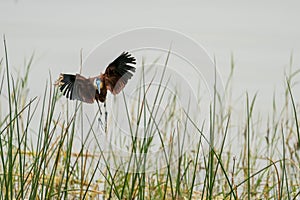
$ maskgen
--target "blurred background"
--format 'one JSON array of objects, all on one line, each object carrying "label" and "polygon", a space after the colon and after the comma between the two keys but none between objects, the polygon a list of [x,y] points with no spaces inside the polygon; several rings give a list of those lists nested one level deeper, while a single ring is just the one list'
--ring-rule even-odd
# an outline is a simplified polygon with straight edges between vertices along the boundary
[{"label": "blurred background", "polygon": [[[299,24],[300,14],[300,1],[248,1],[247,3],[239,1],[170,1],[59,1],[1,1],[0,3],[0,33],[6,35],[11,71],[17,71],[23,68],[25,62],[34,53],[34,60],[30,79],[31,89],[30,94],[34,96],[42,94],[50,72],[55,80],[59,72],[74,72],[78,70],[80,61],[80,52],[82,48],[84,57],[100,43],[115,34],[136,28],[145,27],[158,27],[176,30],[192,38],[206,49],[210,56],[216,58],[218,67],[222,78],[226,79],[230,71],[230,60],[232,54],[235,62],[235,73],[233,81],[233,99],[245,98],[244,94],[247,90],[252,95],[258,91],[257,106],[266,109],[270,109],[274,90],[276,90],[276,95],[284,95],[284,73],[289,67],[291,54],[293,57],[293,70],[299,69],[300,41],[300,28]],[[4,48],[1,44],[0,52],[1,58],[4,54]]]}]

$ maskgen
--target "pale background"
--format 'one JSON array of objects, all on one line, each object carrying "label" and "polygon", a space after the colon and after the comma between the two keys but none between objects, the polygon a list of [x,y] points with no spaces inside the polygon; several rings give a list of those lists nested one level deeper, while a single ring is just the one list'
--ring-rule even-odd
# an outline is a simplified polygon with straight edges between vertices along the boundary
[{"label": "pale background", "polygon": [[[253,95],[255,91],[259,94],[257,104],[262,110],[271,108],[273,91],[275,90],[279,97],[284,94],[282,87],[284,83],[284,71],[289,67],[289,59],[292,52],[294,56],[294,70],[299,69],[300,41],[300,5],[299,1],[209,1],[110,1],[29,1],[2,1],[0,3],[0,34],[6,35],[9,54],[10,66],[13,71],[24,68],[24,60],[28,59],[35,51],[35,57],[30,78],[31,96],[42,95],[45,84],[49,77],[49,70],[55,79],[60,72],[71,72],[78,69],[80,49],[83,49],[85,56],[98,44],[109,37],[120,32],[141,27],[159,27],[177,30],[192,38],[205,47],[210,55],[216,57],[221,76],[225,79],[229,73],[231,52],[234,54],[236,65],[234,80],[234,99],[243,98],[246,91]],[[0,53],[1,57],[5,54],[1,44]],[[241,110],[245,104],[241,103]]]}]

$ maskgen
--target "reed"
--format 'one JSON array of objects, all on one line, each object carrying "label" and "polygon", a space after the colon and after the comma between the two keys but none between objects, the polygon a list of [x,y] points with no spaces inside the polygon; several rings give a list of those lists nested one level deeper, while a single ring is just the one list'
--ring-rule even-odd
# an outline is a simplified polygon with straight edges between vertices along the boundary
[{"label": "reed", "polygon": [[[117,163],[114,151],[108,154],[104,152],[93,127],[98,121],[98,111],[89,123],[89,130],[81,129],[85,117],[82,104],[76,103],[75,108],[69,105],[62,107],[60,103],[60,96],[50,77],[45,84],[44,96],[38,97],[29,97],[26,91],[30,90],[28,83],[31,73],[30,69],[33,63],[34,57],[30,58],[25,67],[25,73],[13,76],[10,71],[9,52],[4,38],[4,54],[0,62],[0,109],[0,195],[0,199],[246,199],[297,199],[300,195],[300,159],[299,155],[300,145],[299,122],[299,104],[293,96],[293,91],[299,71],[291,71],[286,76],[285,105],[279,105],[273,100],[273,108],[267,121],[261,121],[255,108],[257,96],[245,95],[244,123],[234,125],[231,119],[235,117],[232,107],[225,107],[224,99],[218,91],[214,91],[214,98],[210,105],[209,132],[205,133],[204,124],[198,124],[189,114],[187,110],[183,119],[183,127],[175,126],[171,136],[176,134],[187,135],[187,124],[193,126],[197,136],[197,142],[193,150],[186,152],[170,141],[161,125],[176,122],[175,107],[170,105],[168,118],[158,120],[158,108],[164,98],[172,99],[171,104],[176,104],[177,98],[166,96],[165,88],[161,87],[163,81],[168,82],[168,78],[162,72],[153,102],[148,101],[145,80],[146,73],[143,65],[138,99],[133,110],[128,103],[128,99],[123,95],[126,113],[126,120],[130,129],[130,145],[128,149],[130,155],[125,165],[112,167],[111,162]],[[158,134],[159,144],[163,150],[162,160],[166,165],[153,171],[147,171],[150,149],[154,142],[154,134]],[[234,60],[232,55],[231,70],[225,87],[227,94],[231,94],[232,86],[231,82],[234,70]],[[89,142],[91,138],[96,141],[98,151],[91,149]],[[139,126],[144,126],[143,138],[137,137]],[[75,147],[76,139],[81,136],[80,144]],[[179,157],[175,161],[170,159],[175,154]],[[216,112],[216,106],[223,108],[221,112]],[[239,148],[235,148],[239,137]],[[167,58],[164,71],[169,63]],[[2,108],[8,108],[6,113]],[[168,151],[164,146],[169,146]]]}]

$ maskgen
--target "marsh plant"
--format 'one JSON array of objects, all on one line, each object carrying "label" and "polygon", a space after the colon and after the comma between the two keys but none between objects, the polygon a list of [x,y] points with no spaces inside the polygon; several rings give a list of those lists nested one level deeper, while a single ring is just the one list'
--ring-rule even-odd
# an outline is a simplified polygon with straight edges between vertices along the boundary
[{"label": "marsh plant", "polygon": [[[299,102],[292,96],[299,70],[285,74],[285,102],[279,106],[274,97],[273,106],[266,121],[261,119],[256,108],[257,95],[252,96],[245,94],[241,101],[245,104],[240,123],[236,125],[234,107],[225,105],[225,97],[217,91],[213,91],[213,99],[208,106],[210,110],[208,120],[199,122],[185,110],[179,118],[176,95],[167,95],[161,83],[169,78],[162,73],[160,77],[161,82],[155,89],[152,101],[147,101],[147,92],[152,85],[146,88],[142,78],[136,101],[129,105],[125,95],[122,97],[124,106],[124,118],[129,128],[129,140],[118,143],[127,150],[126,159],[122,160],[117,152],[105,152],[94,125],[99,123],[99,112],[94,112],[87,129],[82,128],[86,115],[82,104],[74,102],[61,103],[60,95],[51,78],[45,84],[44,95],[39,97],[28,96],[28,81],[31,77],[30,69],[34,60],[33,56],[26,63],[23,73],[13,74],[9,64],[9,54],[4,40],[5,53],[0,62],[0,93],[1,97],[0,108],[0,199],[297,199],[300,195],[300,161],[299,152],[300,148],[299,117]],[[234,69],[234,60],[232,57],[231,72],[225,85],[226,93],[229,97],[233,89],[232,80]],[[194,133],[192,148],[184,150],[177,140],[188,140],[189,130]],[[160,165],[154,166],[152,149],[156,145],[161,150],[159,155]],[[165,97],[171,101],[164,113],[159,116],[158,107]],[[107,137],[115,133],[108,122],[108,132],[103,134]],[[148,75],[142,71],[142,76]],[[223,109],[217,111],[216,107]],[[92,146],[90,141],[95,141]]]}]

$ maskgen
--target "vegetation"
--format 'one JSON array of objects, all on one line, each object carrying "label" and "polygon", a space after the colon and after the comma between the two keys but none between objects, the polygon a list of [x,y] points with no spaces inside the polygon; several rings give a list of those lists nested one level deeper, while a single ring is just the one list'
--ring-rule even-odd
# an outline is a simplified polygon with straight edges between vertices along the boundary
[{"label": "vegetation", "polygon": [[[130,155],[130,162],[123,166],[112,167],[110,163],[115,158],[113,154],[98,153],[89,148],[89,139],[97,139],[97,135],[92,127],[97,121],[98,112],[90,123],[90,129],[86,131],[80,130],[84,116],[82,105],[78,103],[74,108],[68,106],[62,107],[59,103],[60,96],[51,79],[46,86],[43,97],[29,97],[27,92],[33,56],[25,67],[25,72],[18,76],[12,76],[10,71],[8,55],[4,39],[5,56],[0,63],[0,99],[0,199],[184,199],[298,199],[300,195],[300,160],[299,107],[298,102],[293,97],[293,87],[299,70],[292,73],[287,74],[286,81],[285,101],[284,105],[277,105],[275,96],[273,102],[273,109],[267,122],[261,121],[255,110],[256,96],[250,98],[248,94],[245,95],[245,110],[243,123],[237,125],[232,122],[233,115],[232,108],[224,108],[224,97],[214,90],[214,99],[211,103],[211,108],[209,126],[209,133],[204,133],[203,124],[198,124],[187,113],[183,122],[191,124],[198,136],[197,144],[194,149],[187,152],[179,151],[175,164],[169,160],[174,152],[172,148],[168,150],[163,149],[163,158],[166,166],[152,171],[147,171],[147,154],[153,142],[154,133],[158,134],[160,146],[170,145],[170,138],[166,138],[163,129],[156,120],[157,110],[154,105],[160,104],[165,92],[162,87],[158,87],[154,102],[147,102],[147,91],[141,78],[141,87],[135,111],[128,106],[124,108],[127,114],[126,119],[131,128]],[[137,132],[135,127],[144,126],[144,134],[148,136],[141,139],[136,136]],[[226,84],[226,92],[230,95],[232,72]],[[176,133],[185,135],[185,129],[177,128],[172,129]],[[170,115],[167,123],[171,123],[177,120],[170,110]],[[76,144],[76,138],[81,135],[80,145]],[[222,107],[221,112],[216,112],[216,106]],[[232,58],[231,69],[234,72],[234,63]],[[129,171],[129,167],[139,171]],[[240,148],[236,148],[237,139]],[[166,78],[162,73],[161,80]],[[4,107],[8,111],[3,113]],[[101,144],[97,147],[101,150]]]}]

